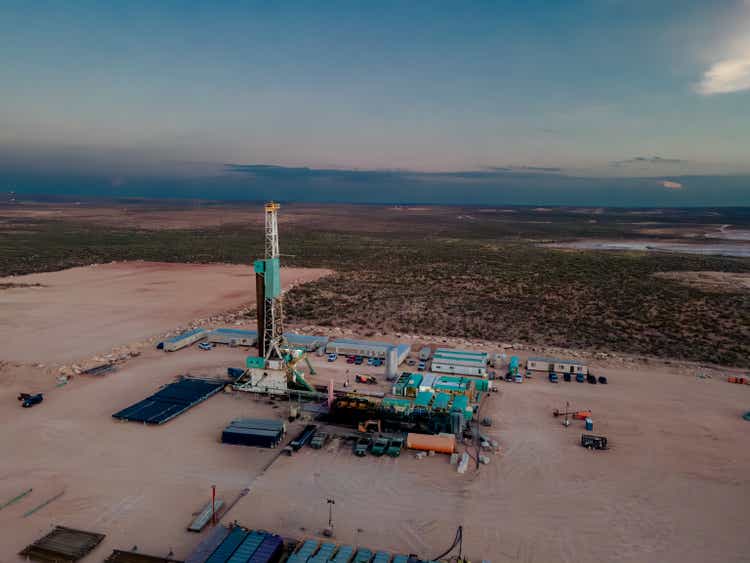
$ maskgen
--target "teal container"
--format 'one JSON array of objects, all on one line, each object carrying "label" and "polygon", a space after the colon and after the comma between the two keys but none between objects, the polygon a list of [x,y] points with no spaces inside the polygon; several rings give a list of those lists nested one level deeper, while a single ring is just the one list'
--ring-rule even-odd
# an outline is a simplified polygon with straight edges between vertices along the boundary
[{"label": "teal container", "polygon": [[433,404],[433,409],[440,411],[447,411],[449,407],[451,401],[452,395],[445,393],[438,393],[435,397]]},{"label": "teal container", "polygon": [[401,413],[408,414],[411,410],[412,405],[412,401],[408,399],[395,397],[387,397],[382,400],[381,404],[384,409],[391,410]]},{"label": "teal container", "polygon": [[434,395],[432,391],[422,391],[417,393],[416,400],[415,398],[414,405],[416,407],[425,408],[429,408],[432,401]]},{"label": "teal container", "polygon": [[265,360],[263,357],[248,356],[246,359],[246,369],[263,369],[265,366]]},{"label": "teal container", "polygon": [[478,392],[487,392],[489,389],[489,381],[484,379],[475,379],[474,382],[475,387]]}]

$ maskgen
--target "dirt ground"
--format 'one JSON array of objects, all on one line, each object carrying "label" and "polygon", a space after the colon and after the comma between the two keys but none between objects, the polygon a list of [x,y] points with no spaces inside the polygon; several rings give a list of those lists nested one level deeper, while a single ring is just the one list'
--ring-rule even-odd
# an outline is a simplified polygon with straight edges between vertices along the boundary
[{"label": "dirt ground", "polygon": [[[283,417],[287,410],[243,394],[219,394],[159,428],[115,421],[110,414],[146,396],[179,373],[222,375],[228,366],[240,366],[248,350],[219,347],[207,353],[193,347],[173,353],[150,350],[106,377],[78,377],[57,389],[52,377],[23,366],[0,367],[0,448],[10,454],[0,458],[0,503],[31,487],[30,496],[0,512],[0,561],[15,561],[13,554],[57,524],[106,533],[108,538],[86,561],[102,560],[113,548],[129,549],[136,544],[143,554],[186,556],[203,536],[184,530],[194,514],[209,499],[210,485],[216,484],[219,497],[230,502],[246,487],[251,488],[224,519],[297,537],[319,534],[327,521],[327,497],[336,499],[334,522],[337,541],[433,557],[449,546],[458,525],[464,525],[464,553],[474,560],[542,562],[746,561],[748,547],[746,502],[750,492],[750,451],[747,447],[747,424],[740,415],[750,408],[750,386],[731,385],[719,379],[699,379],[667,366],[635,366],[631,370],[594,367],[609,378],[609,385],[551,384],[539,376],[520,385],[502,383],[482,409],[495,423],[486,432],[501,443],[501,454],[492,456],[490,464],[460,477],[444,455],[418,460],[407,451],[399,458],[355,458],[348,446],[332,444],[320,452],[305,448],[293,457],[281,456],[261,475],[278,451],[219,444],[221,428],[238,416]],[[566,404],[593,410],[594,431],[610,437],[611,451],[592,453],[580,447],[581,421],[566,429],[550,413]],[[314,356],[315,383],[341,382],[356,369],[341,359],[333,364]],[[47,390],[45,402],[29,411],[19,408],[15,396],[19,391]],[[22,514],[64,489],[65,495],[26,519]],[[381,368],[362,368],[382,380],[373,390],[386,388]]]},{"label": "dirt ground", "polygon": [[[217,485],[217,496],[228,501],[251,482],[253,477],[277,452],[223,445],[219,442],[221,431],[231,419],[252,414],[267,417],[281,417],[281,411],[247,396],[217,395],[161,427],[115,421],[110,415],[152,393],[179,374],[188,372],[194,375],[226,375],[226,367],[243,365],[243,351],[225,347],[206,353],[194,348],[176,353],[154,351],[129,363],[124,369],[101,379],[78,377],[62,388],[54,388],[47,378],[25,374],[1,372],[4,384],[0,389],[0,448],[7,453],[0,458],[0,499],[4,502],[30,487],[34,490],[25,499],[0,511],[0,561],[15,561],[13,554],[57,524],[107,533],[105,543],[87,560],[100,561],[114,548],[129,549],[136,544],[141,552],[165,556],[171,549],[183,556],[200,538],[185,530],[193,516],[210,498],[211,484]],[[16,400],[17,392],[47,390],[44,402],[31,409],[20,409]],[[26,519],[22,514],[63,490],[65,495]]]},{"label": "dirt ground", "polygon": [[[255,303],[254,275],[250,266],[219,264],[189,264],[142,262],[122,262],[74,268],[61,271],[2,278],[0,284],[29,284],[29,286],[0,289],[0,340],[3,344],[3,360],[22,362],[68,362],[89,356],[108,352],[112,347],[142,340],[173,330],[194,319]],[[281,272],[284,287],[316,279],[331,272],[327,270],[284,268]]]}]

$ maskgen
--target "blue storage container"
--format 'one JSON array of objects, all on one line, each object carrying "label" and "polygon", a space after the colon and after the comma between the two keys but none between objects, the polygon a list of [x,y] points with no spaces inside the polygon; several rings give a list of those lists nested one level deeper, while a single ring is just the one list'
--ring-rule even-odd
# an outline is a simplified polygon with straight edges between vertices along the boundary
[{"label": "blue storage container", "polygon": [[310,539],[305,541],[298,551],[291,555],[288,560],[288,563],[306,563],[309,558],[318,550],[319,542],[315,540]]},{"label": "blue storage container", "polygon": [[373,556],[372,551],[368,549],[364,548],[360,548],[357,552],[354,559],[354,563],[370,563]]},{"label": "blue storage container", "polygon": [[279,560],[283,550],[283,540],[278,535],[266,535],[263,541],[251,558],[247,563],[274,563]]},{"label": "blue storage container", "polygon": [[225,563],[244,540],[249,535],[248,531],[236,526],[206,561],[206,563]]},{"label": "blue storage container", "polygon": [[253,530],[237,548],[232,555],[227,561],[226,563],[246,563],[253,555],[263,541],[265,535]]},{"label": "blue storage container", "polygon": [[308,561],[308,563],[327,563],[335,551],[336,545],[332,543],[323,543],[317,553],[312,557]]},{"label": "blue storage container", "polygon": [[593,420],[590,418],[586,418],[585,421],[585,427],[586,431],[593,431]]},{"label": "blue storage container", "polygon": [[330,561],[333,563],[349,563],[353,557],[354,551],[354,547],[347,545],[341,545],[335,555]]}]

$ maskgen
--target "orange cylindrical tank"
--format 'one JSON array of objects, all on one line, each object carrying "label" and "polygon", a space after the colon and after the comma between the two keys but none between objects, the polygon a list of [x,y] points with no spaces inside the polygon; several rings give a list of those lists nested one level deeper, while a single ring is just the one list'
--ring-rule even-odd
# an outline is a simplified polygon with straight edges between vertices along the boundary
[{"label": "orange cylindrical tank", "polygon": [[587,418],[591,418],[593,416],[592,415],[591,411],[578,411],[573,415],[573,419],[584,420]]},{"label": "orange cylindrical tank", "polygon": [[735,383],[737,382],[737,378],[734,376],[729,376],[728,378],[728,382],[731,383]]},{"label": "orange cylindrical tank", "polygon": [[406,442],[407,448],[411,449],[451,454],[455,451],[455,444],[456,440],[454,435],[450,434],[430,435],[414,433],[408,433]]}]

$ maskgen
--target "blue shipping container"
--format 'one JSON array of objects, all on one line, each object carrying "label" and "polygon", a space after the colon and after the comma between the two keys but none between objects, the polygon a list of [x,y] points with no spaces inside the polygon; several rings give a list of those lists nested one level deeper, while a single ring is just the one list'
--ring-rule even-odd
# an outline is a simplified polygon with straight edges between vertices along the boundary
[{"label": "blue shipping container", "polygon": [[233,529],[231,533],[226,538],[206,561],[206,563],[225,563],[238,547],[245,539],[249,535],[248,531],[238,527]]},{"label": "blue shipping container", "polygon": [[279,559],[283,549],[283,541],[278,535],[266,535],[265,538],[248,563],[275,563]]}]

